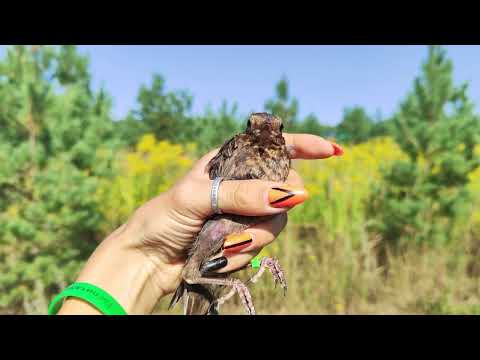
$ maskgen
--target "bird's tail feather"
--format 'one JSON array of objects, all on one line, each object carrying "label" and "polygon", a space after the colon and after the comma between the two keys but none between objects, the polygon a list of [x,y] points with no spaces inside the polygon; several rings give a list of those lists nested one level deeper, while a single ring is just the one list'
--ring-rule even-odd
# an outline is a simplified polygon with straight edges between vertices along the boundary
[{"label": "bird's tail feather", "polygon": [[176,304],[183,296],[186,289],[185,288],[185,284],[186,284],[183,280],[177,288],[172,298],[168,308],[169,310],[173,308]]},{"label": "bird's tail feather", "polygon": [[171,309],[182,297],[184,304],[184,315],[218,315],[216,309],[213,305],[214,301],[214,296],[208,288],[202,285],[196,284],[189,284],[183,281],[176,290],[170,302],[169,309]]}]

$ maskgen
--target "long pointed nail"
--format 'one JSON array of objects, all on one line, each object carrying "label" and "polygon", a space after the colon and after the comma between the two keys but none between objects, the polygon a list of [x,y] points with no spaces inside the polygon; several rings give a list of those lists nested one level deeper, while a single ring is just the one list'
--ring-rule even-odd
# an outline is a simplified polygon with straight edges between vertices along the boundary
[{"label": "long pointed nail", "polygon": [[248,247],[253,241],[253,236],[245,231],[241,233],[235,233],[227,236],[224,241],[223,247],[224,253],[228,254],[229,253],[236,253]]},{"label": "long pointed nail", "polygon": [[225,257],[221,257],[214,259],[207,262],[200,268],[200,273],[201,271],[202,276],[208,273],[224,268],[228,263],[228,259]]},{"label": "long pointed nail", "polygon": [[305,189],[299,188],[295,188],[287,185],[283,185],[280,187],[275,187],[269,190],[268,197],[270,205],[271,206],[276,208],[291,207],[304,202],[308,197],[308,193]]},{"label": "long pointed nail", "polygon": [[333,142],[330,142],[332,146],[334,149],[334,156],[340,156],[344,154],[344,152],[343,148],[339,145]]}]

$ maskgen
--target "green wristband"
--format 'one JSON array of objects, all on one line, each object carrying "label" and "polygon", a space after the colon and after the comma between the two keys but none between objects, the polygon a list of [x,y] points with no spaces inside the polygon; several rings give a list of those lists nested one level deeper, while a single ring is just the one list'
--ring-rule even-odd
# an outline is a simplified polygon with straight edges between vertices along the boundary
[{"label": "green wristband", "polygon": [[76,282],[65,289],[53,299],[48,309],[48,315],[55,315],[60,309],[63,302],[62,300],[68,297],[73,297],[81,299],[91,304],[92,305],[105,315],[127,315],[126,311],[123,308],[113,297],[103,290],[91,284],[82,282]]}]

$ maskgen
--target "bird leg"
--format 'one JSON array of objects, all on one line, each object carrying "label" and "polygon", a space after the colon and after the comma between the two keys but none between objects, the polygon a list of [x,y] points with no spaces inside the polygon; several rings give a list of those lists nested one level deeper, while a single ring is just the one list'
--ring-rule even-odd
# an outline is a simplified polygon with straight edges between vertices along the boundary
[{"label": "bird leg", "polygon": [[247,283],[250,282],[254,283],[258,281],[258,280],[267,268],[269,269],[273,276],[275,283],[275,287],[278,281],[279,282],[284,291],[284,295],[286,295],[287,288],[287,284],[285,278],[284,273],[279,264],[278,260],[273,258],[263,257],[261,261],[260,267],[257,273],[252,277],[250,279]]},{"label": "bird leg", "polygon": [[195,284],[214,285],[227,286],[232,288],[230,292],[224,296],[217,299],[212,305],[218,309],[218,305],[222,304],[236,293],[238,293],[240,297],[242,302],[246,309],[249,315],[255,315],[255,310],[250,292],[245,284],[242,283],[239,279],[235,279],[231,278],[223,279],[203,277],[200,277],[194,280],[184,280],[188,282],[186,283]]},{"label": "bird leg", "polygon": [[[265,271],[268,268],[274,277],[275,285],[279,282],[284,291],[284,295],[286,295],[287,288],[287,284],[285,278],[283,270],[282,270],[278,260],[273,258],[263,257],[261,261],[260,267],[257,273],[246,282],[256,283]],[[218,312],[219,305],[221,305],[226,301],[230,299],[237,291],[234,286],[228,293],[214,301],[212,305]],[[246,287],[243,283],[242,286]]]}]

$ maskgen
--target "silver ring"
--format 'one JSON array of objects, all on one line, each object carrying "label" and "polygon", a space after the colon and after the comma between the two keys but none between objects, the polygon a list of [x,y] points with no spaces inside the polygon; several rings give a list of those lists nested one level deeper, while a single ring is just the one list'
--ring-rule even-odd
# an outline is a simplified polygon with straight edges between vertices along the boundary
[{"label": "silver ring", "polygon": [[215,214],[222,214],[222,212],[218,205],[219,191],[219,189],[221,182],[225,179],[221,177],[216,177],[213,181],[211,192],[211,205],[212,209]]}]

